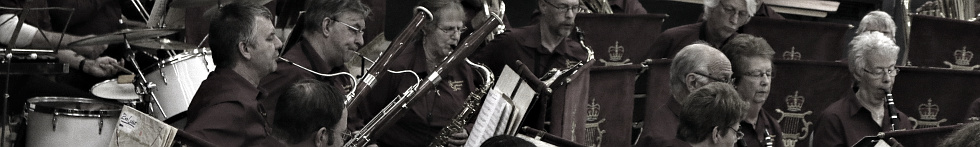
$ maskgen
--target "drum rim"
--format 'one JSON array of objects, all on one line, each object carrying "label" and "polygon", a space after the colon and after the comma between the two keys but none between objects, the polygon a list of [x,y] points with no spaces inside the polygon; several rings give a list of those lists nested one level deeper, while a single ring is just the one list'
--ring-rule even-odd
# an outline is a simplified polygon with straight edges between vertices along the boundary
[{"label": "drum rim", "polygon": [[[122,109],[121,105],[109,102],[101,101],[97,99],[77,97],[65,97],[47,96],[45,97],[35,97],[28,99],[25,107],[25,112],[36,112],[47,113],[57,115],[69,116],[82,117],[109,117],[118,116]],[[49,102],[63,102],[65,101],[84,102],[96,104],[101,104],[106,105],[110,107],[110,109],[101,110],[87,110],[59,108],[54,108],[40,105],[36,105],[36,103]]]},{"label": "drum rim", "polygon": [[150,66],[149,66],[147,71],[155,72],[160,70],[161,66],[166,67],[166,66],[192,59],[196,57],[203,56],[212,55],[211,51],[204,49],[206,50],[200,51],[186,52],[175,55],[163,60],[159,61],[158,64],[154,64]]},{"label": "drum rim", "polygon": [[[98,83],[92,86],[92,88],[90,88],[89,92],[99,97],[99,98],[106,99],[122,101],[135,101],[140,99],[139,95],[138,93],[136,98],[125,99],[117,98],[109,98],[100,96],[95,94],[95,89],[101,85],[105,84],[109,84],[110,82],[115,83],[116,83],[117,79],[111,79],[101,82]],[[123,83],[126,84],[133,84],[131,83]],[[135,94],[135,91],[134,92]]]}]

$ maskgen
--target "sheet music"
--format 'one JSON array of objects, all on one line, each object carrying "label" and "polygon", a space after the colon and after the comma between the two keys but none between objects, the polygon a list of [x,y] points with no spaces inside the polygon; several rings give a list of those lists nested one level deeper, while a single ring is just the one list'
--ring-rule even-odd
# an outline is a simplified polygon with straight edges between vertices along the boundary
[{"label": "sheet music", "polygon": [[129,106],[125,106],[121,111],[118,123],[115,129],[116,133],[110,146],[115,147],[119,146],[124,147],[136,146],[155,147],[167,147],[171,146],[178,130],[178,129],[158,120],[151,116],[141,112]]},{"label": "sheet music", "polygon": [[493,89],[488,92],[482,107],[469,136],[465,144],[466,147],[478,147],[486,140],[494,136],[501,118],[502,112],[507,107],[511,107],[499,90]]},{"label": "sheet music", "polygon": [[512,93],[518,87],[516,87],[521,78],[509,65],[505,65],[500,75],[500,78],[498,78],[496,84],[493,88],[498,89],[502,92],[504,96],[513,98]]}]

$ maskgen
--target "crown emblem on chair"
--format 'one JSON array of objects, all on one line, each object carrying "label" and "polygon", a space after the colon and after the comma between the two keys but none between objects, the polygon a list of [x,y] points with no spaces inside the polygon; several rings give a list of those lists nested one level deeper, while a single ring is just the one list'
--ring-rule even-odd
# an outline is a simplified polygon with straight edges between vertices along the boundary
[{"label": "crown emblem on chair", "polygon": [[795,49],[795,45],[793,48],[792,46],[790,51],[785,51],[783,54],[783,58],[789,60],[800,60],[802,55],[801,54],[800,52],[796,52]]},{"label": "crown emblem on chair", "polygon": [[795,90],[794,95],[790,95],[785,98],[787,99],[785,99],[788,110],[793,112],[797,112],[802,110],[803,105],[805,101],[805,97],[801,96],[798,95],[799,92]]},{"label": "crown emblem on chair", "polygon": [[932,103],[932,99],[928,99],[928,103],[920,104],[918,108],[919,115],[920,113],[921,120],[914,118],[909,118],[914,124],[912,129],[925,128],[936,127],[941,126],[941,123],[948,121],[945,118],[941,119],[937,119],[938,114],[941,108],[937,105]]},{"label": "crown emblem on chair", "polygon": [[629,59],[624,59],[623,57],[625,53],[625,48],[617,43],[619,42],[617,40],[614,45],[609,47],[608,46],[609,60],[607,61],[603,59],[600,59],[600,62],[604,63],[607,66],[628,65],[631,64]]},{"label": "crown emblem on chair", "polygon": [[926,120],[936,120],[936,116],[938,115],[940,109],[939,106],[932,103],[932,99],[929,99],[927,104],[920,104],[918,108],[919,114],[920,112],[921,119]]},{"label": "crown emblem on chair", "polygon": [[587,116],[586,118],[587,122],[592,122],[598,120],[599,115],[600,111],[600,105],[596,103],[594,98],[591,103],[587,105]]},{"label": "crown emblem on chair", "polygon": [[954,62],[958,65],[969,65],[969,63],[973,57],[973,55],[974,55],[972,51],[967,51],[965,45],[962,50],[955,50],[954,54],[956,62]]},{"label": "crown emblem on chair", "polygon": [[786,104],[789,111],[784,111],[780,109],[776,109],[776,112],[781,114],[777,121],[782,128],[783,138],[778,138],[783,140],[783,145],[787,147],[794,147],[797,142],[807,138],[810,133],[810,127],[813,123],[813,122],[806,120],[806,116],[812,114],[812,111],[807,111],[803,112],[802,109],[805,98],[799,95],[799,91],[798,90],[792,95],[787,96],[786,100]]},{"label": "crown emblem on chair", "polygon": [[953,64],[948,61],[943,61],[944,64],[948,65],[950,69],[961,70],[973,70],[977,68],[980,68],[980,65],[973,65],[971,66],[969,62],[972,60],[973,56],[974,55],[972,51],[967,51],[965,45],[962,50],[955,50],[953,54],[955,58],[955,64]]}]

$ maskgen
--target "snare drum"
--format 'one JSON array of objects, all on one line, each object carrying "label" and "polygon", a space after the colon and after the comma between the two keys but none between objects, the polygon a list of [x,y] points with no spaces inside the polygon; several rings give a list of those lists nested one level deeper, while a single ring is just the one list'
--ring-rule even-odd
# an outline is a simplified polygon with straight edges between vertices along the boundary
[{"label": "snare drum", "polygon": [[110,146],[111,141],[115,133],[115,129],[121,109],[120,105],[87,98],[57,97],[36,97],[27,100],[25,108],[27,115],[27,146],[88,146],[99,147]]},{"label": "snare drum", "polygon": [[[188,108],[192,98],[196,93],[200,85],[215,68],[211,53],[207,50],[196,52],[187,52],[179,54],[168,59],[151,68],[152,72],[146,75],[146,79],[157,86],[150,91],[156,96],[159,103],[166,115],[163,115],[157,112],[151,115],[163,120],[184,111]],[[152,108],[156,108],[156,105],[151,105]]]},{"label": "snare drum", "polygon": [[136,93],[134,84],[130,83],[125,83],[121,84],[117,82],[117,79],[111,79],[95,84],[90,90],[94,95],[102,98],[116,100],[121,102],[125,104],[131,104],[139,101],[140,96]]}]

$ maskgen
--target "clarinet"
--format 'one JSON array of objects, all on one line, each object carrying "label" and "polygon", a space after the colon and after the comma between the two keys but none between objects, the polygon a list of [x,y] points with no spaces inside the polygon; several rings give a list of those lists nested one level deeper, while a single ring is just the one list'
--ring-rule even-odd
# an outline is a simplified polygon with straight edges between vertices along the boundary
[{"label": "clarinet", "polygon": [[891,121],[890,125],[893,131],[897,130],[896,123],[899,122],[899,119],[895,105],[893,94],[892,95],[889,91],[886,95],[887,108],[889,112]]},{"label": "clarinet", "polygon": [[768,129],[763,130],[765,131],[764,145],[767,147],[773,147],[774,145],[774,140],[770,133],[769,133]]}]

